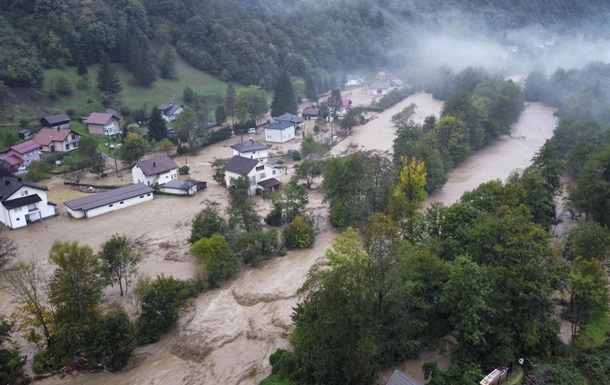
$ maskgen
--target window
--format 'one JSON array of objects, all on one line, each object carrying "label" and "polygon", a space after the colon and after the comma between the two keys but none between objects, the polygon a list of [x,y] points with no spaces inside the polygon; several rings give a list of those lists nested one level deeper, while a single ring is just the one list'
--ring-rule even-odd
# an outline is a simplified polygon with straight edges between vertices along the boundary
[{"label": "window", "polygon": [[67,144],[66,146],[66,150],[69,150],[70,148],[70,144]]},{"label": "window", "polygon": [[251,179],[251,184],[253,187],[256,183],[256,176],[252,176]]},{"label": "window", "polygon": [[264,166],[260,165],[262,166],[257,166],[256,169],[256,171],[262,171],[264,170]]},{"label": "window", "polygon": [[147,196],[150,196],[152,194],[148,193]]},{"label": "window", "polygon": [[266,172],[265,174],[264,172],[260,174],[260,179],[262,180],[266,178]]},{"label": "window", "polygon": [[113,207],[113,204],[110,204],[109,207]]},{"label": "window", "polygon": [[120,201],[120,204],[123,204],[124,202],[125,201]]},{"label": "window", "polygon": [[14,212],[19,212],[23,209],[20,207],[18,207],[14,209]]},{"label": "window", "polygon": [[27,196],[29,194],[28,190],[25,190],[21,192],[21,196]]},{"label": "window", "polygon": [[275,175],[276,174],[276,170],[273,170],[272,173],[272,175]]},{"label": "window", "polygon": [[141,199],[144,198],[143,194],[142,196],[138,197]]}]

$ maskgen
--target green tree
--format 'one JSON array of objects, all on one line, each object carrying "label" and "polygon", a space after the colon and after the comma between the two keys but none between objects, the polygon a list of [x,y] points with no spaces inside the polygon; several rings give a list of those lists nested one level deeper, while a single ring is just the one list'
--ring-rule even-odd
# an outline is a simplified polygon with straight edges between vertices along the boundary
[{"label": "green tree", "polygon": [[153,107],[151,114],[151,118],[147,125],[148,127],[148,136],[149,138],[158,142],[166,138],[167,138],[167,128],[166,121],[163,119],[162,112],[158,107]]},{"label": "green tree", "polygon": [[266,94],[259,86],[249,86],[238,91],[235,100],[235,115],[239,121],[243,122],[251,120],[258,124],[261,118],[268,110],[268,103]]},{"label": "green tree", "polygon": [[227,115],[233,118],[234,121],[236,110],[236,92],[232,84],[230,82],[227,87],[224,103],[225,110]]},{"label": "green tree", "polygon": [[566,237],[564,251],[564,256],[574,261],[580,258],[587,260],[597,260],[603,263],[607,262],[610,256],[610,232],[607,227],[604,227],[596,223],[588,222],[569,230]]},{"label": "green tree", "polygon": [[118,77],[110,63],[109,59],[106,55],[102,55],[98,72],[97,77],[97,89],[103,94],[112,95],[110,96],[119,94],[122,90],[122,86]]},{"label": "green tree", "polygon": [[149,145],[147,141],[135,133],[130,133],[125,139],[124,143],[119,152],[119,158],[127,164],[131,165],[143,157],[149,150]]},{"label": "green tree", "polygon": [[248,192],[250,184],[249,178],[241,177],[233,180],[228,188],[229,192],[229,206],[227,210],[229,218],[228,223],[230,231],[234,234],[239,234],[243,232],[252,232],[259,231],[261,227],[260,218],[256,212],[253,205],[248,198]]},{"label": "green tree", "polygon": [[298,214],[289,224],[284,231],[284,243],[286,247],[290,249],[303,248],[311,248],[315,241],[315,234],[312,226],[306,218]]},{"label": "green tree", "polygon": [[181,141],[191,143],[192,135],[196,127],[197,121],[197,116],[195,112],[191,108],[187,106],[182,111],[177,117],[172,126],[176,131]]},{"label": "green tree", "polygon": [[301,149],[300,151],[303,158],[317,159],[328,153],[330,147],[320,142],[316,141],[312,134],[305,134],[301,143]]},{"label": "green tree", "polygon": [[166,48],[163,53],[158,65],[159,70],[159,74],[162,79],[168,79],[173,80],[177,78],[176,73],[175,64],[176,60],[176,56],[171,48]]},{"label": "green tree", "polygon": [[204,264],[204,269],[208,282],[211,287],[218,287],[224,281],[236,275],[239,270],[239,264],[238,260],[232,251],[224,236],[218,234],[214,234],[208,238],[202,238],[197,241],[190,247],[193,254],[200,262]]},{"label": "green tree", "polygon": [[199,212],[198,212],[193,220],[190,237],[189,237],[188,241],[192,244],[203,238],[209,238],[216,233],[223,235],[227,233],[228,227],[227,220],[222,216],[219,203],[214,201],[206,200],[204,208]]},{"label": "green tree", "polygon": [[171,142],[168,138],[164,138],[158,143],[158,147],[159,151],[166,153],[168,155],[170,155],[170,153],[175,147],[174,143]]},{"label": "green tree", "polygon": [[274,225],[280,225],[290,223],[298,215],[302,215],[306,205],[309,203],[308,194],[304,188],[299,186],[294,182],[290,182],[284,185],[279,191],[273,192],[269,198],[271,200],[272,208],[271,216],[273,214],[279,217],[279,223]]},{"label": "green tree", "polygon": [[316,88],[315,83],[313,79],[310,75],[306,75],[304,81],[305,79],[305,97],[310,100],[314,102],[318,100],[318,97]]},{"label": "green tree", "polygon": [[303,99],[305,96],[305,83],[303,79],[296,79],[292,80],[292,87],[294,91],[295,100],[300,103]]},{"label": "green tree", "polygon": [[323,172],[324,165],[323,161],[317,160],[311,160],[307,159],[299,163],[292,178],[295,182],[304,181],[304,182],[308,189],[310,189],[315,179],[321,176]]},{"label": "green tree", "polygon": [[402,170],[400,171],[399,180],[395,186],[388,210],[393,218],[397,219],[404,218],[410,218],[420,206],[427,196],[425,189],[427,172],[424,162],[413,158],[402,157]]},{"label": "green tree", "polygon": [[136,345],[136,333],[134,324],[130,320],[128,315],[123,308],[118,307],[111,310],[107,313],[100,317],[93,329],[93,342],[89,347],[90,352],[89,357],[96,363],[101,363],[107,369],[111,371],[119,370],[125,366],[131,357]]},{"label": "green tree", "polygon": [[100,175],[104,174],[105,168],[105,162],[102,153],[98,149],[98,145],[93,137],[84,135],[79,142],[79,152],[83,153],[84,160],[83,167],[90,169],[94,173]]},{"label": "green tree", "polygon": [[128,286],[137,273],[137,265],[141,258],[132,248],[126,236],[113,235],[110,239],[103,244],[98,254],[101,264],[101,271],[112,286],[116,283],[119,287],[121,296],[128,293]]},{"label": "green tree", "polygon": [[238,236],[231,246],[232,249],[236,257],[246,263],[256,267],[262,259],[266,259],[276,254],[279,248],[278,241],[278,233],[275,229],[270,231],[259,231],[251,233],[244,233]]},{"label": "green tree", "polygon": [[287,72],[283,71],[279,76],[276,82],[274,90],[274,95],[271,104],[271,116],[276,117],[286,113],[296,114],[297,110],[297,104],[293,87]]},{"label": "green tree", "polygon": [[13,326],[10,322],[5,319],[4,316],[0,315],[0,383],[9,385],[14,384],[23,384],[26,378],[23,368],[27,357],[21,355],[18,349],[10,344],[11,340],[10,332],[12,332]]}]

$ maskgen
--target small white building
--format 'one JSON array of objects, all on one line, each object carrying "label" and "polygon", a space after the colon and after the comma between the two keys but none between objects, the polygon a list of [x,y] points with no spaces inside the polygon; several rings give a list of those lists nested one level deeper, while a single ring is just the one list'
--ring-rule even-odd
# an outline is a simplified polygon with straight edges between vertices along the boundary
[{"label": "small white building", "polygon": [[5,176],[0,179],[0,201],[2,205],[0,212],[0,221],[10,228],[13,229],[26,226],[28,223],[40,220],[47,217],[55,215],[55,204],[48,202],[45,189],[29,181],[24,181],[19,178]]},{"label": "small white building", "polygon": [[232,152],[232,156],[240,156],[253,159],[260,160],[266,163],[268,156],[268,146],[252,139],[250,140],[232,145],[231,144]]},{"label": "small white building", "polygon": [[269,124],[265,128],[265,139],[267,142],[280,143],[284,143],[295,138],[296,132],[296,128],[294,123],[283,121],[277,121]]},{"label": "small white building", "polygon": [[193,196],[198,191],[205,189],[207,186],[207,182],[203,181],[187,180],[175,179],[167,183],[166,183],[160,187],[160,191],[170,194],[181,195]]},{"label": "small white building", "polygon": [[163,119],[168,122],[172,122],[176,120],[177,116],[181,113],[184,107],[182,105],[174,104],[162,104],[158,106],[158,109],[161,110]]},{"label": "small white building", "polygon": [[351,74],[347,74],[346,77],[346,81],[345,85],[346,87],[353,86],[357,86],[362,84],[364,80],[363,80],[362,76],[358,75]]},{"label": "small white building", "polygon": [[75,218],[90,218],[113,211],[125,208],[148,201],[152,200],[154,189],[142,183],[131,185],[107,191],[68,201],[64,203],[67,207],[70,215]]},{"label": "small white building", "polygon": [[382,96],[387,94],[388,93],[392,90],[392,87],[390,83],[385,81],[377,81],[379,82],[375,82],[370,85],[370,93],[373,95],[378,95]]},{"label": "small white building", "polygon": [[132,179],[134,184],[143,183],[149,186],[153,186],[156,184],[162,185],[170,181],[178,178],[178,165],[167,155],[160,156],[145,160],[141,160],[133,164],[131,168],[132,174]]},{"label": "small white building", "polygon": [[249,195],[261,194],[263,190],[268,189],[275,190],[281,186],[281,182],[274,177],[279,176],[279,171],[270,165],[259,160],[242,157],[237,155],[232,158],[224,167],[226,185],[230,186],[233,179],[237,179],[241,177],[246,177],[250,182]]}]

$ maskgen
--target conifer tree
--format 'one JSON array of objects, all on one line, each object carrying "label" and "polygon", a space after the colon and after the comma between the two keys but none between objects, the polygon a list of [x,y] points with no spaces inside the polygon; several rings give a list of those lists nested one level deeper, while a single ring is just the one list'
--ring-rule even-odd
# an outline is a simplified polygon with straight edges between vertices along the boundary
[{"label": "conifer tree", "polygon": [[116,95],[122,91],[122,86],[118,77],[116,73],[110,64],[110,61],[107,55],[102,55],[100,63],[100,66],[97,77],[97,87],[100,92],[110,95]]},{"label": "conifer tree", "polygon": [[225,112],[227,116],[229,116],[233,117],[233,122],[234,120],[235,113],[236,97],[236,92],[232,84],[230,82],[227,88],[225,99]]},{"label": "conifer tree", "polygon": [[158,142],[167,137],[167,126],[165,121],[162,116],[161,110],[155,106],[152,111],[151,118],[148,124],[148,135],[150,139],[153,139]]},{"label": "conifer tree", "polygon": [[305,79],[305,97],[311,101],[317,101],[318,99],[317,92],[314,80],[313,79],[310,75],[306,75],[304,81]]},{"label": "conifer tree", "polygon": [[286,113],[296,114],[297,110],[297,105],[291,81],[287,72],[283,71],[279,76],[276,83],[274,91],[274,95],[271,106],[271,116],[276,117]]}]

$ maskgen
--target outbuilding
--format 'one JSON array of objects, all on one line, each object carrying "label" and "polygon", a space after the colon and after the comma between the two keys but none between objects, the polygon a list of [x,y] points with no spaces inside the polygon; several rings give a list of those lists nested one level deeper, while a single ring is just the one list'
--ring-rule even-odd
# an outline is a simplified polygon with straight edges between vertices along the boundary
[{"label": "outbuilding", "polygon": [[187,180],[175,179],[167,183],[166,183],[160,187],[160,191],[170,194],[181,195],[193,196],[196,192],[207,188],[207,182],[203,181]]},{"label": "outbuilding", "polygon": [[64,203],[67,207],[70,215],[75,218],[90,218],[152,200],[154,189],[142,183],[131,185],[107,191],[68,201]]}]

